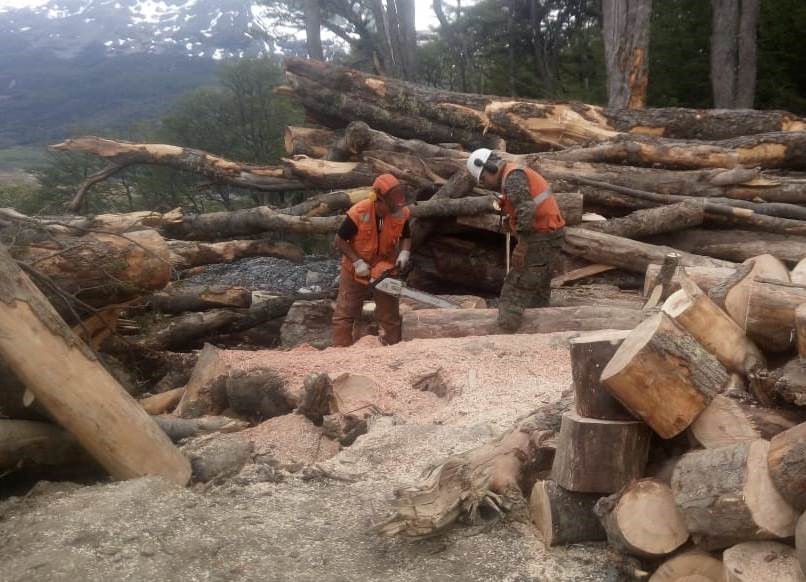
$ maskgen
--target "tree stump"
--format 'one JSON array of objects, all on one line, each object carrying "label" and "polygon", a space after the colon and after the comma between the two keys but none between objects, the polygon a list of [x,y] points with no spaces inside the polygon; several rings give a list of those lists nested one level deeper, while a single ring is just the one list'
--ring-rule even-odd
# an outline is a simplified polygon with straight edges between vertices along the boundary
[{"label": "tree stump", "polygon": [[690,550],[666,560],[650,578],[648,582],[725,582],[724,566],[722,562],[707,553],[700,550]]},{"label": "tree stump", "polygon": [[619,551],[641,557],[654,558],[668,555],[687,541],[689,534],[682,516],[675,505],[674,496],[669,486],[655,479],[643,479],[630,484],[616,494],[600,499],[594,509],[606,532],[609,544]]},{"label": "tree stump", "polygon": [[551,480],[535,482],[529,500],[529,510],[532,521],[541,533],[546,546],[550,546],[605,540],[605,532],[593,510],[594,506],[599,498],[599,494],[574,492],[564,489]]},{"label": "tree stump", "polygon": [[716,394],[722,390],[729,380],[728,372],[721,363],[686,331],[677,326],[667,314],[661,313],[648,319],[635,328],[623,342],[602,373],[602,381],[615,396],[634,414],[642,419],[663,438],[670,438],[685,430]]},{"label": "tree stump", "polygon": [[578,492],[613,493],[631,481],[641,477],[647,462],[650,439],[650,432],[645,424],[639,421],[614,421],[586,418],[570,412],[563,415],[557,450],[552,468],[552,479],[565,489]]},{"label": "tree stump", "polygon": [[570,340],[570,351],[576,410],[580,416],[610,420],[634,420],[633,416],[615,399],[600,381],[602,371],[630,331],[605,330],[603,331],[584,334]]},{"label": "tree stump", "polygon": [[723,395],[717,395],[689,427],[689,435],[696,444],[704,448],[716,448],[759,439],[769,439],[793,427],[798,423],[792,418],[798,416],[748,403],[744,403]]},{"label": "tree stump", "polygon": [[726,582],[806,582],[806,577],[800,567],[795,551],[792,547],[776,542],[755,542],[740,543],[726,550],[723,555]]},{"label": "tree stump", "polygon": [[676,504],[683,514],[688,530],[692,535],[699,534],[706,537],[710,547],[725,547],[742,540],[760,540],[787,537],[793,535],[798,514],[775,489],[767,468],[768,441],[757,440],[752,442],[688,453],[678,462],[673,475],[672,483]]},{"label": "tree stump", "polygon": [[685,329],[729,370],[744,374],[767,364],[759,348],[747,338],[743,329],[724,311],[709,298],[697,285],[682,272],[679,277],[682,287],[668,298],[662,307],[663,311],[681,327]]},{"label": "tree stump", "polygon": [[802,423],[773,437],[770,444],[767,462],[771,479],[778,492],[794,509],[800,512],[806,510],[806,423]]}]

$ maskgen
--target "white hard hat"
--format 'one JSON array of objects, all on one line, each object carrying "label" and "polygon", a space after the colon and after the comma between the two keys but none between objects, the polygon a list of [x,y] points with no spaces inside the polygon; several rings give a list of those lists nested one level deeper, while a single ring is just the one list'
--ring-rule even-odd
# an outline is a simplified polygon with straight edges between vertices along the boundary
[{"label": "white hard hat", "polygon": [[476,180],[478,182],[485,165],[489,159],[492,153],[492,150],[485,148],[481,148],[472,152],[467,161],[467,167],[468,171]]}]

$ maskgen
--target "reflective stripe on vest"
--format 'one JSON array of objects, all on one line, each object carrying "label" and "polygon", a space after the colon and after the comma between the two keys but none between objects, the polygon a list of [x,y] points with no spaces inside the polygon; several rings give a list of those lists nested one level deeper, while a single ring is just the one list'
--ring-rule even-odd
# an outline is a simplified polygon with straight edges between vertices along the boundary
[{"label": "reflective stripe on vest", "polygon": [[550,198],[553,194],[550,187],[543,192],[536,196],[533,200],[536,207],[538,207],[544,202]]}]

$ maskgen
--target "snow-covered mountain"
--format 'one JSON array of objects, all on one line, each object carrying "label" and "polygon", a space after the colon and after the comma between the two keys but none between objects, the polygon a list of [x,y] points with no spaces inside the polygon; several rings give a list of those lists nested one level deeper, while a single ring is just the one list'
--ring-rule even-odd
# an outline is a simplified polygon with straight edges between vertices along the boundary
[{"label": "snow-covered mountain", "polygon": [[13,46],[16,53],[21,49],[50,51],[64,58],[71,58],[92,47],[102,47],[107,56],[137,53],[163,54],[168,53],[219,59],[272,50],[266,32],[269,28],[264,7],[247,0],[52,0],[24,8],[0,8],[0,47]]}]

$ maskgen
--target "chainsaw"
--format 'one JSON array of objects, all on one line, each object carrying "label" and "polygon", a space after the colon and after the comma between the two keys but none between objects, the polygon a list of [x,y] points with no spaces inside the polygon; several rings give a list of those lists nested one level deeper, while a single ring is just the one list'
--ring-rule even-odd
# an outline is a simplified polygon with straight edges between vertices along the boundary
[{"label": "chainsaw", "polygon": [[393,277],[396,269],[392,268],[384,271],[379,275],[371,280],[357,278],[358,281],[368,285],[370,289],[378,291],[398,298],[402,297],[407,298],[419,303],[430,307],[450,309],[457,309],[461,307],[458,304],[443,298],[438,297],[434,295],[408,287],[404,280]]}]

